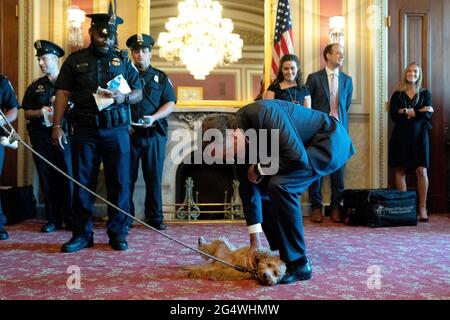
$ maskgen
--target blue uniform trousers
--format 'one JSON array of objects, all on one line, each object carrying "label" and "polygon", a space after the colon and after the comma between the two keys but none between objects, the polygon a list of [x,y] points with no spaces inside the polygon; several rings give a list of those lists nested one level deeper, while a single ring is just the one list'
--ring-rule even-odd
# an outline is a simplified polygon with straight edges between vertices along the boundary
[{"label": "blue uniform trousers", "polygon": [[134,187],[138,177],[139,166],[139,162],[142,161],[142,170],[146,188],[145,201],[145,216],[148,222],[152,224],[158,224],[163,222],[161,185],[167,137],[152,133],[147,136],[142,136],[136,133],[131,135],[131,161],[130,165],[131,181],[131,196],[130,198],[131,212],[134,216],[135,211],[133,199]]},{"label": "blue uniform trousers", "polygon": [[[65,222],[70,224],[71,220],[73,185],[71,181],[52,168],[39,157],[33,154],[33,158],[39,178],[40,185],[44,195],[45,209],[46,218],[48,222],[60,226]],[[63,150],[52,145],[50,132],[37,129],[29,128],[30,140],[34,150],[69,175],[72,176],[71,145],[67,144]]]},{"label": "blue uniform trousers", "polygon": [[[94,191],[96,190],[97,180],[101,161],[103,161],[105,181],[107,194],[107,200],[123,210],[129,213],[130,177],[130,139],[127,125],[119,127],[95,129],[91,128],[75,127],[74,133],[72,137],[72,156],[74,177],[83,185]],[[74,193],[73,235],[93,235],[93,223],[92,219],[95,197],[79,186],[75,186]],[[108,218],[107,227],[109,236],[122,238],[127,235],[126,226],[127,216],[121,212],[108,206]]]}]

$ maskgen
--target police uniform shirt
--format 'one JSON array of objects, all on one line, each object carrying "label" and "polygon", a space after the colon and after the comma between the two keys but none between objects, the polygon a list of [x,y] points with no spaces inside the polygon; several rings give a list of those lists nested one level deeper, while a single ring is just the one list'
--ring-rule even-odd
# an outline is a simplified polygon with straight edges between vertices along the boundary
[{"label": "police uniform shirt", "polygon": [[[107,82],[119,75],[122,74],[132,90],[142,88],[137,70],[128,59],[124,59],[114,50],[108,57],[97,57],[94,53],[92,47],[88,47],[79,51],[72,53],[63,64],[55,85],[57,89],[69,91],[72,93],[71,101],[74,103],[74,110],[87,110],[94,113],[98,111],[93,94],[97,91],[97,87],[107,88]],[[110,108],[118,105],[113,104]]]},{"label": "police uniform shirt", "polygon": [[7,111],[14,108],[19,108],[19,104],[16,97],[12,86],[9,80],[5,76],[1,75],[0,75],[0,106],[3,112]]},{"label": "police uniform shirt", "polygon": [[[24,96],[22,103],[22,108],[25,110],[38,110],[45,106],[49,106],[53,104],[50,101],[53,96],[55,96],[56,90],[54,86],[50,80],[46,75],[40,78],[35,80],[27,89]],[[38,118],[30,119],[29,122],[32,127],[38,129],[47,129],[44,123],[43,116]]]},{"label": "police uniform shirt", "polygon": [[[143,90],[143,99],[138,103],[132,106],[131,110],[133,122],[137,122],[145,115],[152,115],[158,111],[161,106],[171,101],[176,102],[176,98],[173,87],[167,75],[163,72],[150,66],[146,71],[140,71],[139,75],[142,82]],[[167,122],[164,118],[158,121],[158,126],[161,134],[165,135],[167,132]]]}]

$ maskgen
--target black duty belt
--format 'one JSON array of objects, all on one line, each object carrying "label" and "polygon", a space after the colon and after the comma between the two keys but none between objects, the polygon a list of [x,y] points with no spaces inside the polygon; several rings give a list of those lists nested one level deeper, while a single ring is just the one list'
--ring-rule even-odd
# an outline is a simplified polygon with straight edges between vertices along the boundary
[{"label": "black duty belt", "polygon": [[75,126],[93,128],[112,128],[122,126],[129,123],[129,111],[127,106],[119,108],[104,110],[98,113],[93,113],[82,111],[72,110],[70,115],[70,119],[71,123]]},{"label": "black duty belt", "polygon": [[154,124],[154,126],[146,128],[141,127],[137,126],[133,126],[134,133],[136,136],[143,137],[150,137],[156,135],[156,127]]}]

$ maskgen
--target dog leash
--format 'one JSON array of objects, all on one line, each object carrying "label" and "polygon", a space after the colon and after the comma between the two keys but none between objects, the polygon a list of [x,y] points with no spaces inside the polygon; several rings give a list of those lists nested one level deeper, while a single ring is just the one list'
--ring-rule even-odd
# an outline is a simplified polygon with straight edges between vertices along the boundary
[{"label": "dog leash", "polygon": [[160,231],[137,218],[120,208],[110,202],[90,189],[83,185],[72,177],[56,166],[35,150],[23,140],[19,134],[15,130],[1,109],[0,110],[0,116],[6,123],[0,123],[1,128],[7,133],[10,143],[17,141],[58,172],[82,188],[111,207],[119,211],[135,221],[156,232],[162,236],[182,246],[198,253],[243,273],[250,273],[254,275],[256,274],[256,269],[251,270],[246,267],[232,264],[226,261],[211,255],[198,249],[183,243],[180,241]]}]

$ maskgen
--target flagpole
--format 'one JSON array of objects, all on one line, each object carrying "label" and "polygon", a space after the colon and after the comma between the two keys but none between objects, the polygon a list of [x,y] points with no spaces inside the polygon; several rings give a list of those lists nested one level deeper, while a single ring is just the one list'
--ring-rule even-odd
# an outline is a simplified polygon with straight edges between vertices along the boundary
[{"label": "flagpole", "polygon": [[271,81],[270,77],[271,71],[272,55],[274,36],[275,19],[276,17],[277,0],[265,0],[265,11],[264,15],[265,19],[265,33],[264,31],[265,39],[265,46],[264,53],[265,51],[264,72],[264,82],[265,90],[270,85]]}]

